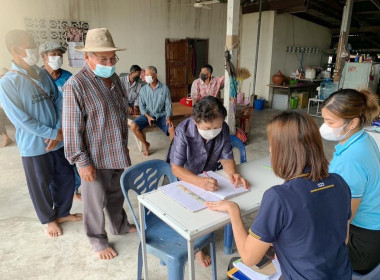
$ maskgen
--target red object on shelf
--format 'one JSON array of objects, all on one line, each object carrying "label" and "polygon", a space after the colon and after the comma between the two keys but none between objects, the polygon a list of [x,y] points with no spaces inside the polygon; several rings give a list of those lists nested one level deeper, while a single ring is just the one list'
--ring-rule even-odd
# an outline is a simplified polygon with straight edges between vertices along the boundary
[{"label": "red object on shelf", "polygon": [[187,97],[180,99],[180,104],[190,107],[192,107],[192,99]]}]

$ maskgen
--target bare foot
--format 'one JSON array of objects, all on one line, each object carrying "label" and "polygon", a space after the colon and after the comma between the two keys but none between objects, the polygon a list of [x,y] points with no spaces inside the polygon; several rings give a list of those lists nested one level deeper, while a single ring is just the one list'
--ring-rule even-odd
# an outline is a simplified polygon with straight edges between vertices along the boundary
[{"label": "bare foot", "polygon": [[75,200],[82,201],[81,194],[79,193],[74,193],[73,199]]},{"label": "bare foot", "polygon": [[200,252],[199,250],[199,252],[195,254],[195,257],[198,261],[202,267],[207,267],[211,265],[211,258],[210,256],[206,254],[201,250]]},{"label": "bare foot", "polygon": [[97,252],[98,256],[99,259],[108,260],[112,259],[117,256],[117,253],[113,248],[109,247],[104,250]]},{"label": "bare foot", "polygon": [[137,229],[135,225],[133,224],[131,224],[131,226],[128,232],[128,233],[132,233],[137,232]]},{"label": "bare foot", "polygon": [[149,142],[145,142],[147,143],[146,145],[142,144],[143,150],[144,157],[145,156],[149,156],[149,150],[150,144]]},{"label": "bare foot", "polygon": [[60,217],[56,219],[58,220],[56,220],[58,224],[59,224],[69,221],[81,221],[82,219],[82,214],[80,213],[74,213],[76,214],[71,214],[65,217]]},{"label": "bare foot", "polygon": [[12,143],[13,142],[12,139],[7,136],[6,137],[5,135],[4,140],[2,144],[4,146],[6,146]]},{"label": "bare foot", "polygon": [[57,222],[57,220],[54,221],[49,223],[48,222],[47,231],[48,236],[53,237],[51,238],[56,238],[63,234],[61,228]]}]

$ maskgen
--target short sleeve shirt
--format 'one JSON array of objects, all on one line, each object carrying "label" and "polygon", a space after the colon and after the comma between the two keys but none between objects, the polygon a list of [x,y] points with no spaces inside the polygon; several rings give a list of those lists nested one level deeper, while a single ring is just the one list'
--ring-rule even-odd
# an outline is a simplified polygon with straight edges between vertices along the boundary
[{"label": "short sleeve shirt", "polygon": [[361,202],[357,212],[352,222],[353,225],[372,230],[380,230],[380,154],[379,149],[373,138],[362,130],[353,135],[343,144],[336,145],[334,155],[328,171],[336,173],[342,176],[349,186],[352,194],[352,198],[360,198]]},{"label": "short sleeve shirt", "polygon": [[[175,165],[182,166],[195,174],[201,174],[203,171],[216,170],[217,166],[217,162],[221,159],[233,159],[232,145],[231,145],[228,125],[224,122],[222,126],[222,130],[220,134],[215,137],[215,138],[204,143],[202,138],[199,133],[192,117],[190,117],[179,124],[175,131],[175,135],[171,149],[170,162]],[[210,149],[211,149],[212,141],[215,141],[214,148],[208,164],[205,166]]]},{"label": "short sleeve shirt", "polygon": [[265,192],[258,214],[250,230],[250,234],[261,241],[273,244],[285,279],[351,279],[351,267],[349,261],[347,248],[345,242],[347,231],[347,224],[351,214],[351,199],[349,187],[339,175],[332,174],[327,178],[316,183],[306,178],[296,178],[277,186],[271,188]]}]

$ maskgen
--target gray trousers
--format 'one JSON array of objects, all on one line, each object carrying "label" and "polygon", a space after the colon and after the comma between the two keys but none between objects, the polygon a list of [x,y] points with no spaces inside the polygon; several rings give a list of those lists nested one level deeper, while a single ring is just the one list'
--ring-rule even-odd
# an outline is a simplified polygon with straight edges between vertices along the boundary
[{"label": "gray trousers", "polygon": [[107,235],[105,228],[105,218],[103,209],[105,209],[110,223],[110,230],[112,234],[119,235],[127,233],[131,226],[128,222],[126,213],[123,208],[124,199],[120,184],[120,178],[123,172],[123,169],[96,169],[96,178],[94,181],[90,182],[82,180],[81,188],[83,211],[84,228],[88,238],[95,251],[101,251],[109,247]]}]

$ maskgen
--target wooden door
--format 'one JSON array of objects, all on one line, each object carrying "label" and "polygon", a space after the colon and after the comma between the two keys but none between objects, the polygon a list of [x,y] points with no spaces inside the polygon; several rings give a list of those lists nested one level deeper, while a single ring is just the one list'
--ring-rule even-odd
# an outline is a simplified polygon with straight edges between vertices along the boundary
[{"label": "wooden door", "polygon": [[166,83],[170,90],[172,102],[178,102],[182,98],[187,96],[188,92],[187,80],[188,46],[188,39],[179,40],[175,40],[165,39],[165,49],[166,71]]}]

